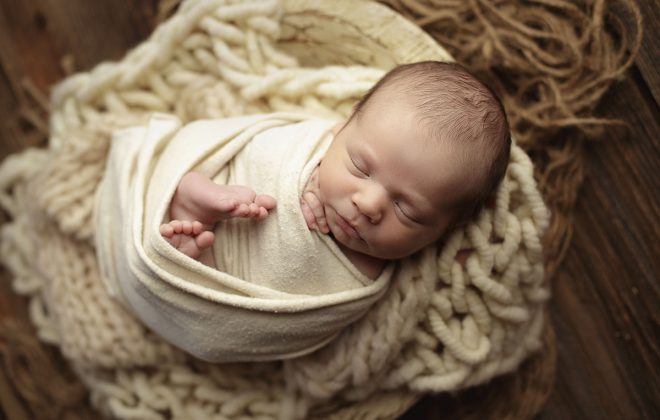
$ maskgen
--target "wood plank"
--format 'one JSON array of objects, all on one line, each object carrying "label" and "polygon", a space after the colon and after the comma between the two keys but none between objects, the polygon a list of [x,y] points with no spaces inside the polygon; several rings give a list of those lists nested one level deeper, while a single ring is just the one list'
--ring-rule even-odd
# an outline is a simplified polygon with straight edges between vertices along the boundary
[{"label": "wood plank", "polygon": [[[643,76],[648,87],[656,103],[660,103],[660,73],[658,69],[658,55],[660,52],[660,0],[642,0],[637,2],[640,8],[642,15],[644,28],[644,32],[641,48],[635,62]],[[658,113],[655,118],[658,119]]]},{"label": "wood plank", "polygon": [[84,0],[69,0],[65,2],[47,2],[37,1],[17,2],[9,0],[3,0],[0,4],[4,33],[0,57],[10,77],[29,76],[41,90],[46,90],[64,75],[60,65],[61,57],[72,54],[78,70],[88,70],[101,61],[119,59],[130,49],[151,32],[155,10],[148,12],[147,3],[134,0],[89,2]]},{"label": "wood plank", "polygon": [[657,341],[660,316],[658,304],[660,289],[657,276],[660,271],[660,206],[658,194],[660,190],[660,145],[651,139],[660,138],[657,116],[657,105],[652,98],[644,97],[648,90],[641,77],[635,77],[633,70],[628,78],[616,86],[606,95],[600,108],[606,115],[621,117],[630,124],[628,130],[607,129],[602,140],[588,147],[586,160],[588,176],[578,202],[575,221],[575,234],[571,250],[554,284],[554,294],[551,306],[558,337],[559,355],[556,391],[546,406],[542,419],[564,418],[567,414],[582,419],[617,418],[655,418],[660,400],[660,354]]},{"label": "wood plank", "polygon": [[71,58],[78,71],[88,70],[101,61],[121,59],[127,51],[152,32],[158,1],[145,2],[138,0],[104,1],[69,0],[65,2],[25,1],[0,0],[0,63],[2,72],[0,80],[0,110],[5,117],[0,125],[0,159],[12,152],[35,143],[25,144],[20,130],[26,130],[26,124],[18,118],[20,107],[29,102],[21,87],[23,78],[29,78],[39,90],[47,96],[52,86],[66,75],[60,61],[65,57]]},{"label": "wood plank", "polygon": [[[20,17],[29,13],[30,5],[16,2],[16,6],[20,9],[6,7],[5,3],[0,3],[0,27],[3,28],[0,42],[0,111],[4,117],[0,122],[0,137],[2,141],[0,147],[0,160],[7,154],[21,149],[32,144],[28,144],[21,131],[23,127],[19,115],[21,103],[25,102],[21,87],[21,79],[27,75],[27,71],[20,53],[21,43],[28,39],[35,39],[33,27],[27,24],[20,30],[26,35],[16,36],[16,29],[25,19]],[[29,51],[23,55],[30,56]],[[47,59],[44,66],[48,67]],[[26,46],[31,47],[31,43]]]}]

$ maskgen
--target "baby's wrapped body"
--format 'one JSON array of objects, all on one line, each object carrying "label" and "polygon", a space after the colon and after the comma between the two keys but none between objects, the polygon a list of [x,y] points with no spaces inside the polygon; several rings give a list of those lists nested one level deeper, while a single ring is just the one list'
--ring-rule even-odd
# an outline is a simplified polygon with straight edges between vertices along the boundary
[{"label": "baby's wrapped body", "polygon": [[329,236],[310,231],[300,209],[300,195],[306,181],[325,153],[332,139],[331,129],[334,122],[323,120],[309,120],[269,129],[255,136],[229,163],[214,179],[217,184],[250,186],[277,198],[279,206],[264,220],[233,218],[217,224],[215,229],[216,239],[213,248],[217,267],[249,282],[287,293],[319,295],[360,288],[373,282],[353,266]]},{"label": "baby's wrapped body", "polygon": [[[385,291],[393,271],[390,264],[376,280],[369,279],[352,265],[330,237],[308,229],[299,204],[300,194],[309,176],[329,146],[333,122],[295,114],[279,113],[218,120],[202,120],[182,127],[175,116],[156,114],[146,126],[123,130],[114,136],[106,172],[97,197],[97,247],[101,270],[108,289],[147,325],[175,345],[204,360],[219,362],[254,361],[293,357],[310,352],[326,344],[347,325],[360,317]],[[231,219],[217,224],[213,251],[218,269],[214,269],[186,256],[171,246],[159,233],[159,225],[166,219],[170,201],[182,176],[192,170],[203,172],[219,184],[244,185],[277,198],[277,207],[265,220]]]}]

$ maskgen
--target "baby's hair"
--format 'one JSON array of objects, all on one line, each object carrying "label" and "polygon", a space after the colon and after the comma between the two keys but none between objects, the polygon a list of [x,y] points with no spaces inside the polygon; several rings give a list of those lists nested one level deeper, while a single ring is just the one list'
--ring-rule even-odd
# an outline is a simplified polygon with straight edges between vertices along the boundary
[{"label": "baby's hair", "polygon": [[459,225],[466,223],[478,213],[495,191],[505,174],[509,159],[511,141],[509,127],[503,105],[494,92],[459,64],[433,61],[426,61],[396,66],[381,78],[356,104],[351,118],[357,118],[365,110],[374,94],[386,88],[394,88],[393,92],[403,92],[410,100],[410,104],[419,113],[418,118],[422,127],[427,130],[428,138],[438,141],[447,141],[460,145],[473,146],[464,149],[466,158],[477,155],[484,164],[485,169],[479,177],[476,187],[454,209],[457,216],[449,230]]}]

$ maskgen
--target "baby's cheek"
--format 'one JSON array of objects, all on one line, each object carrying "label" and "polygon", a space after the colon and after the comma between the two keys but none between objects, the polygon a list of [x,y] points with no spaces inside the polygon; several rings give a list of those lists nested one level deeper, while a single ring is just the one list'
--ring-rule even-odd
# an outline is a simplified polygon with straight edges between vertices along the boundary
[{"label": "baby's cheek", "polygon": [[403,249],[407,246],[404,242],[408,242],[410,240],[404,237],[396,228],[391,226],[389,227],[385,226],[384,229],[379,229],[374,236],[372,247],[379,253],[381,257],[388,259],[394,259],[399,257]]}]

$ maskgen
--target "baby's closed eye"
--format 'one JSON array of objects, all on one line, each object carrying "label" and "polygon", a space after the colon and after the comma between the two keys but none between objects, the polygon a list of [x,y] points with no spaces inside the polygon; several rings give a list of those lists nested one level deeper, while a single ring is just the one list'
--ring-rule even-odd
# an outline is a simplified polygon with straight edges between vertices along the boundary
[{"label": "baby's closed eye", "polygon": [[350,158],[352,164],[355,169],[363,175],[368,177],[369,175],[367,169],[359,162],[353,157]]},{"label": "baby's closed eye", "polygon": [[412,222],[418,224],[423,224],[411,214],[410,214],[409,210],[404,210],[404,208],[400,202],[398,201],[394,201],[395,208],[407,219]]}]

